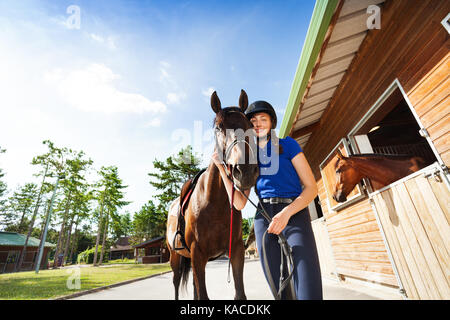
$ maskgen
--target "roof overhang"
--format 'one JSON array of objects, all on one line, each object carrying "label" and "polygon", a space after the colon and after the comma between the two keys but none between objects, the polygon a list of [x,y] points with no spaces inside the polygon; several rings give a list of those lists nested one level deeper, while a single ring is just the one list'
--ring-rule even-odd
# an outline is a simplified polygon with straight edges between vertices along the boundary
[{"label": "roof overhang", "polygon": [[143,242],[139,244],[131,246],[134,248],[143,248],[147,246],[149,246],[156,243],[161,241],[165,239],[165,237],[161,236],[154,238]]},{"label": "roof overhang", "polygon": [[319,126],[321,116],[328,106],[336,90],[347,72],[363,41],[368,32],[367,21],[370,16],[367,9],[371,5],[377,5],[385,0],[317,0],[310,23],[290,93],[286,110],[279,133],[281,138],[289,135],[298,141],[301,146],[305,147],[311,135]]}]

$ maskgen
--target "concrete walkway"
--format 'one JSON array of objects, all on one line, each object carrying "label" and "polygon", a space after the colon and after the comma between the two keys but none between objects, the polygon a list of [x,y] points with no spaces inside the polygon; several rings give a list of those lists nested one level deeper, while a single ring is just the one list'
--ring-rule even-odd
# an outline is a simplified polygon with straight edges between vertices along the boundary
[{"label": "concrete walkway", "polygon": [[[174,290],[172,282],[172,272],[147,279],[112,288],[107,289],[73,298],[75,300],[170,300],[174,299]],[[233,279],[229,284],[227,281],[228,260],[224,259],[217,259],[219,260],[208,262],[206,270],[206,278],[208,293],[210,299],[217,300],[232,300],[234,297],[234,288]],[[270,290],[265,280],[259,260],[246,260],[244,271],[244,284],[246,295],[249,300],[273,300]],[[345,288],[337,282],[323,278],[323,291],[325,300],[377,300],[381,298],[365,293]],[[192,271],[191,271],[187,288],[187,292],[180,291],[180,300],[189,300],[193,299]]]}]

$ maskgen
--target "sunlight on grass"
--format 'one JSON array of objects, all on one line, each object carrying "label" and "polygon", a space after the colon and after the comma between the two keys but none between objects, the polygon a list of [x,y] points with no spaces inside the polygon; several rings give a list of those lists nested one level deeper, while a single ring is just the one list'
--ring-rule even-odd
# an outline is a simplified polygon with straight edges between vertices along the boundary
[{"label": "sunlight on grass", "polygon": [[80,285],[80,289],[69,289],[70,285],[75,283],[72,280],[77,277],[74,269],[41,270],[38,275],[33,271],[16,273],[0,274],[0,299],[48,299],[57,297],[112,284],[124,281],[143,277],[164,272],[170,270],[169,263],[164,264],[146,265],[139,264],[133,265],[108,266],[96,267],[89,266],[77,268],[79,271]]}]

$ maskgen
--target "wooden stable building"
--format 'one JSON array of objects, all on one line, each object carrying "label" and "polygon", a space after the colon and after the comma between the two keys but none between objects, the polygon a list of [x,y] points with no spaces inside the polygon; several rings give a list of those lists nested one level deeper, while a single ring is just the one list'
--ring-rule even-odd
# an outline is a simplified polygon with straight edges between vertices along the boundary
[{"label": "wooden stable building", "polygon": [[[26,235],[13,232],[8,232],[0,231],[0,273],[7,273],[14,272],[15,267],[18,262],[21,253],[24,247],[26,239]],[[40,240],[33,237],[29,237],[25,256],[24,257],[21,269],[16,271],[29,271],[34,269],[38,254]],[[44,243],[44,249],[40,266],[40,269],[48,269],[48,261],[49,253],[56,245],[46,242]]]},{"label": "wooden stable building", "polygon": [[129,241],[129,237],[120,237],[114,244],[110,249],[110,260],[122,259],[134,259],[134,250],[132,246],[130,245]]},{"label": "wooden stable building", "polygon": [[[323,276],[338,280],[342,283],[382,290],[394,298],[421,299],[450,299],[450,227],[450,189],[448,167],[450,163],[450,103],[449,99],[450,41],[450,1],[442,0],[317,0],[296,72],[279,135],[282,138],[288,135],[296,139],[302,147],[314,173],[319,191],[317,206],[310,204],[312,220]],[[381,189],[372,181],[365,179],[357,185],[345,202],[339,203],[332,198],[335,177],[334,166],[337,148],[345,155],[369,153],[400,154],[407,153],[423,157],[426,161],[426,167]],[[324,212],[322,216],[315,211]]]},{"label": "wooden stable building", "polygon": [[158,263],[163,263],[168,261],[170,256],[169,250],[167,249],[165,237],[157,237],[143,242],[132,247],[136,250],[134,255],[137,262],[145,264]]}]

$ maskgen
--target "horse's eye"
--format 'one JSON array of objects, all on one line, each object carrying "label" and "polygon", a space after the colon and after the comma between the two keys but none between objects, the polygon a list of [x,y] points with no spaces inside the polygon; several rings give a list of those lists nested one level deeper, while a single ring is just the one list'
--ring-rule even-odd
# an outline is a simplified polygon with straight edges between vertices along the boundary
[{"label": "horse's eye", "polygon": [[336,172],[337,173],[341,173],[341,169],[337,169]]}]

